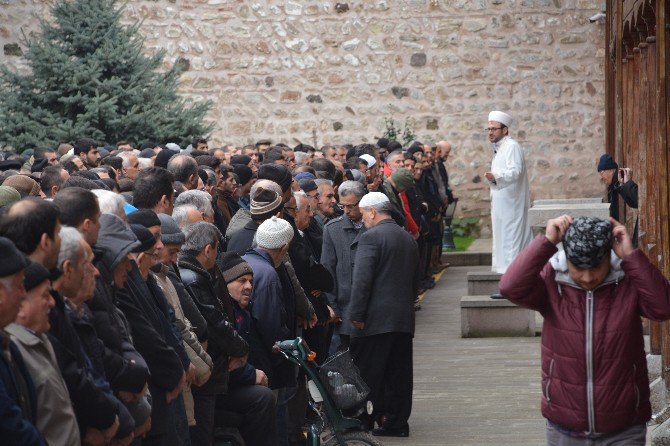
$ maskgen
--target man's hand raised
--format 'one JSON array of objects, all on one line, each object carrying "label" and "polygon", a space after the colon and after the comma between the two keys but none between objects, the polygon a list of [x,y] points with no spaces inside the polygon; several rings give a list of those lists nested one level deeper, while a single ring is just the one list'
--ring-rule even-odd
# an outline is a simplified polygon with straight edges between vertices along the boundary
[{"label": "man's hand raised", "polygon": [[568,215],[563,215],[561,216],[547,221],[546,231],[545,234],[547,238],[551,242],[556,245],[561,241],[565,233],[570,225],[573,221],[572,217]]},{"label": "man's hand raised", "polygon": [[613,239],[612,242],[612,248],[617,256],[622,260],[633,252],[634,248],[630,237],[625,226],[613,218],[609,217],[613,227],[612,232]]}]

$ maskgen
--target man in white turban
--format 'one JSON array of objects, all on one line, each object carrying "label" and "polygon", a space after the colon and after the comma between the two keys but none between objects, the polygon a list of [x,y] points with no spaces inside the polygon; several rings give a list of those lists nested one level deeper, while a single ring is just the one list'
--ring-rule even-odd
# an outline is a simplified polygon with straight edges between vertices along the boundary
[{"label": "man in white turban", "polygon": [[528,211],[530,204],[530,194],[523,149],[518,142],[509,136],[509,127],[513,124],[512,116],[500,111],[491,111],[488,117],[488,137],[493,146],[494,156],[490,171],[485,173],[491,190],[491,208],[493,240],[492,270],[502,274],[520,251],[532,240],[532,234],[528,221]]}]

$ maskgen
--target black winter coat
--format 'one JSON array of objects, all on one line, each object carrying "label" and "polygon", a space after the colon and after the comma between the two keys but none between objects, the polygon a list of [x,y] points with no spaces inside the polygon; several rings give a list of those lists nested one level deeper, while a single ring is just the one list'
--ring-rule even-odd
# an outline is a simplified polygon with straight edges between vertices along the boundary
[{"label": "black winter coat", "polygon": [[59,293],[52,291],[52,296],[56,302],[49,315],[51,329],[47,334],[55,352],[58,363],[69,393],[81,433],[85,432],[88,427],[104,430],[111,426],[117,414],[115,403],[97,386],[89,368],[82,344],[66,313],[64,300]]},{"label": "black winter coat", "polygon": [[180,338],[176,339],[170,323],[167,308],[168,303],[157,285],[150,287],[148,282],[144,280],[135,262],[132,262],[132,269],[128,274],[125,287],[117,292],[119,307],[125,315],[131,328],[136,349],[144,358],[149,368],[151,375],[149,382],[149,389],[152,395],[152,426],[151,433],[160,434],[168,432],[167,422],[170,418],[168,406],[166,399],[166,393],[174,389],[179,383],[185,370],[182,356],[177,351],[182,350],[184,356],[188,359]]},{"label": "black winter coat", "polygon": [[197,390],[202,393],[218,394],[227,392],[228,376],[228,365],[229,357],[241,357],[247,355],[249,351],[248,343],[235,331],[234,321],[228,318],[226,309],[222,301],[226,296],[218,295],[211,274],[192,256],[183,253],[179,259],[178,264],[183,283],[193,299],[200,312],[206,321],[208,329],[208,352],[214,364],[212,375],[206,384]]}]

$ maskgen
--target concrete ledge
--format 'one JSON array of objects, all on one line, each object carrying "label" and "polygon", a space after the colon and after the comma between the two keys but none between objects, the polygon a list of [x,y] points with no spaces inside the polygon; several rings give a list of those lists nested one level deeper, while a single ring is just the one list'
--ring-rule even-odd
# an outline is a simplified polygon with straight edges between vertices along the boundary
[{"label": "concrete ledge", "polygon": [[472,296],[489,295],[487,296],[498,293],[499,282],[502,275],[498,273],[490,272],[467,272],[468,290],[468,295]]},{"label": "concrete ledge", "polygon": [[595,198],[583,198],[561,199],[541,199],[533,201],[533,206],[559,205],[585,204],[602,203],[604,198],[600,197],[597,197]]},{"label": "concrete ledge", "polygon": [[535,205],[528,210],[528,219],[530,227],[544,227],[549,219],[555,218],[564,214],[567,214],[573,217],[586,216],[595,217],[605,219],[609,217],[609,203],[580,203],[578,204],[557,204]]},{"label": "concrete ledge", "polygon": [[450,263],[451,266],[482,266],[491,265],[492,261],[492,256],[491,252],[486,252],[467,251],[463,252],[447,252],[442,255],[443,262]]},{"label": "concrete ledge", "polygon": [[533,337],[536,333],[535,312],[518,306],[505,299],[492,299],[488,295],[484,296],[465,296],[461,298],[461,336],[465,338],[472,337]]}]

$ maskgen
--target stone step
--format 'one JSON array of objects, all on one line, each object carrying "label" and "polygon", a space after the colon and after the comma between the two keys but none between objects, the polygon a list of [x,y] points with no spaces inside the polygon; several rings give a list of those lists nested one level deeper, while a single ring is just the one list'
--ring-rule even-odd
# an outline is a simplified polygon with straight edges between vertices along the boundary
[{"label": "stone step", "polygon": [[505,299],[491,299],[489,295],[462,296],[460,303],[461,315],[461,336],[465,338],[474,337],[534,337],[536,333],[536,323],[535,312],[518,306]]},{"label": "stone step", "polygon": [[442,261],[448,263],[452,266],[482,266],[491,265],[492,260],[491,256],[491,252],[474,252],[467,251],[463,252],[447,252],[442,255]]},{"label": "stone step", "polygon": [[498,287],[500,279],[503,275],[493,272],[467,272],[468,290],[468,295],[472,296],[497,294],[499,292]]}]

